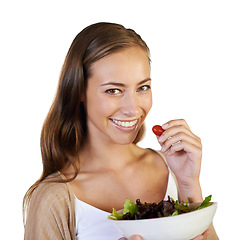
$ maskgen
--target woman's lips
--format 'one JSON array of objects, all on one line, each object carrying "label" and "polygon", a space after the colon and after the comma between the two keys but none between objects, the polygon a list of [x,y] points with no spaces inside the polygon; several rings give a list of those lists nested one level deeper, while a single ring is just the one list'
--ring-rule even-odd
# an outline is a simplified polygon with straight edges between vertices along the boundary
[{"label": "woman's lips", "polygon": [[110,119],[114,125],[115,126],[120,130],[126,132],[131,131],[135,131],[133,130],[137,129],[139,120],[137,119],[129,121],[131,120],[124,120]]},{"label": "woman's lips", "polygon": [[137,119],[135,120],[129,121],[125,121],[113,119],[111,119],[116,125],[124,127],[132,127],[136,125],[138,121]]}]

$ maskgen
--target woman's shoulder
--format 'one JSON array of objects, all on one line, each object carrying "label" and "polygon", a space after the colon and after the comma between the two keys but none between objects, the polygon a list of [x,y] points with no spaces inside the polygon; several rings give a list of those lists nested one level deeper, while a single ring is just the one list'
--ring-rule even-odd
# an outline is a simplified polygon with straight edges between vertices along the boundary
[{"label": "woman's shoulder", "polygon": [[68,183],[64,182],[62,177],[59,173],[55,173],[50,175],[43,181],[37,186],[32,195],[31,202],[31,203],[36,204],[39,206],[43,204],[44,206],[45,204],[49,206],[53,204],[70,204],[70,203],[73,199],[73,194]]},{"label": "woman's shoulder", "polygon": [[164,154],[164,153],[159,150],[155,150],[151,148],[141,148],[139,147],[140,150],[142,154],[141,154],[142,156],[147,158],[150,159],[155,159],[153,160],[158,161],[162,163],[162,164],[166,164],[167,166],[166,158]]},{"label": "woman's shoulder", "polygon": [[25,229],[25,239],[52,239],[52,237],[55,239],[61,239],[62,233],[65,235],[64,239],[76,239],[72,237],[74,233],[74,211],[75,207],[74,202],[74,196],[67,183],[60,181],[62,180],[59,174],[53,174],[48,177],[36,187],[32,194],[27,211]]},{"label": "woman's shoulder", "polygon": [[149,148],[148,150],[152,160],[154,164],[160,168],[164,169],[167,173],[168,168],[166,158],[165,156],[161,151],[152,149]]},{"label": "woman's shoulder", "polygon": [[150,148],[138,148],[138,152],[140,152],[140,157],[143,163],[146,163],[155,167],[161,168],[165,170],[168,169],[166,160],[165,156],[161,151],[152,149]]},{"label": "woman's shoulder", "polygon": [[159,150],[156,150],[149,148],[146,150],[150,151],[150,152],[156,159],[161,161],[163,164],[167,165],[166,157],[165,157],[164,153]]}]

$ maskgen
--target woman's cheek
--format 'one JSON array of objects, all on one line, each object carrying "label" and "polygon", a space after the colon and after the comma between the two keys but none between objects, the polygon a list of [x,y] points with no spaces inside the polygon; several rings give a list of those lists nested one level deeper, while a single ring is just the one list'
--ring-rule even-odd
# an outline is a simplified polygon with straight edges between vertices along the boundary
[{"label": "woman's cheek", "polygon": [[149,112],[152,106],[152,94],[149,94],[142,99],[141,100],[141,104],[140,104],[142,109],[144,109],[144,111],[146,114],[146,116]]}]

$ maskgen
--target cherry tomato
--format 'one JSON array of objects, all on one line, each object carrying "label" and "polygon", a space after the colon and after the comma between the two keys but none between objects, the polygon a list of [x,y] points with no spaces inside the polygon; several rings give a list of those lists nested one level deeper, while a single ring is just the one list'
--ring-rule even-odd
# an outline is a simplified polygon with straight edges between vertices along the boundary
[{"label": "cherry tomato", "polygon": [[159,125],[155,125],[154,127],[153,125],[152,131],[153,131],[155,135],[159,136],[163,135],[162,134],[165,130]]}]

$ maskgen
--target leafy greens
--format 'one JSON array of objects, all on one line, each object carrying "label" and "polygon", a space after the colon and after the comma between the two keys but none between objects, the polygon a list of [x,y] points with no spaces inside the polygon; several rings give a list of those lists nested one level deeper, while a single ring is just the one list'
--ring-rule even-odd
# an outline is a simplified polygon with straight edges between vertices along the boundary
[{"label": "leafy greens", "polygon": [[123,211],[119,211],[118,213],[114,207],[111,215],[109,215],[109,219],[118,220],[132,220],[143,219],[156,218],[170,216],[174,216],[180,214],[189,212],[201,209],[211,205],[211,199],[212,195],[208,195],[204,200],[196,209],[190,207],[187,199],[185,199],[185,203],[179,203],[178,201],[174,201],[169,195],[167,201],[163,200],[157,204],[158,203],[141,203],[139,198],[136,201],[136,203],[133,203],[133,201],[129,199],[125,199],[124,207]]}]

